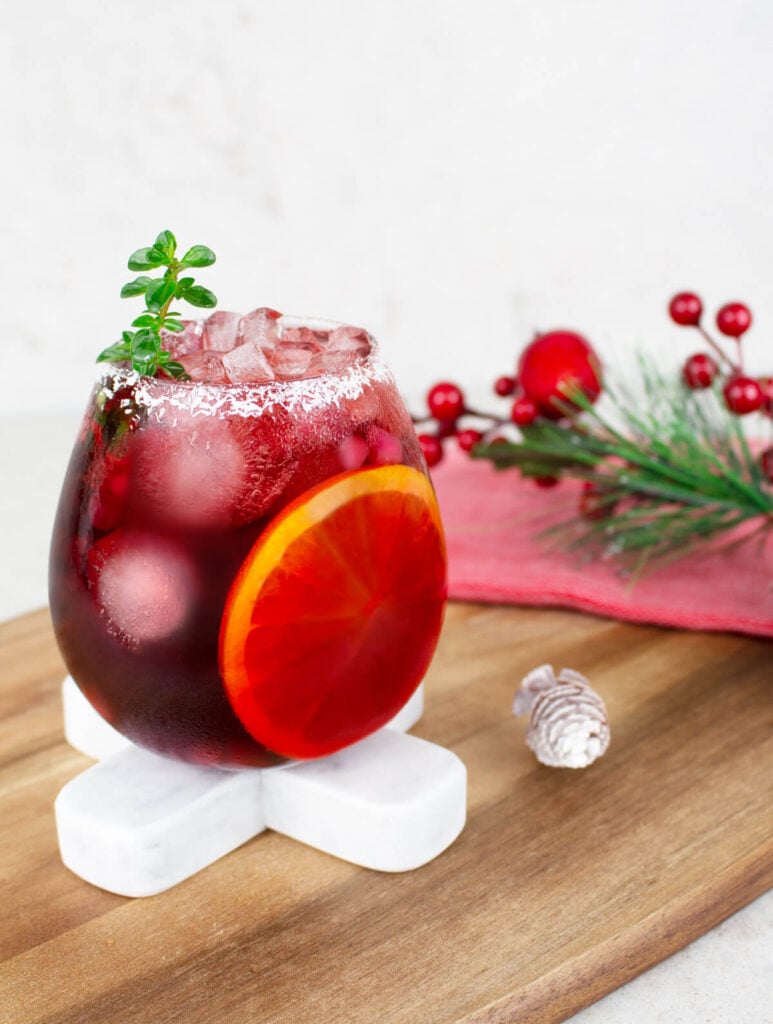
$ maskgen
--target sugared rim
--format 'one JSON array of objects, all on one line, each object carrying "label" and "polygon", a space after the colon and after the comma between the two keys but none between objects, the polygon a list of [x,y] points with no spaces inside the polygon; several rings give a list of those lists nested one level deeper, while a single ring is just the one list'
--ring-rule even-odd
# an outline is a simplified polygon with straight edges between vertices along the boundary
[{"label": "sugared rim", "polygon": [[[131,387],[136,402],[149,409],[177,408],[193,414],[212,415],[223,412],[246,416],[257,416],[275,407],[282,407],[291,412],[307,412],[359,397],[368,385],[393,379],[382,360],[377,340],[367,331],[371,351],[343,370],[331,370],[317,376],[280,381],[259,381],[247,383],[187,381],[145,376],[120,364],[106,363],[98,381],[98,387],[113,393],[124,387]],[[345,324],[324,318],[282,315],[282,324],[290,327],[303,326],[329,330]]]}]

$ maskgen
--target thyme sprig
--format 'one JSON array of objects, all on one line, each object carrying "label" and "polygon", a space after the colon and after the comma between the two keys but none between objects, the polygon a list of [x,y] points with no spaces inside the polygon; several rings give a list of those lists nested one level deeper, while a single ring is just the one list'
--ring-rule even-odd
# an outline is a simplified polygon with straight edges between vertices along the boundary
[{"label": "thyme sprig", "polygon": [[217,298],[209,289],[195,283],[192,276],[180,276],[186,269],[211,266],[216,260],[214,252],[205,245],[194,245],[178,260],[176,256],[177,241],[172,231],[164,230],[157,237],[153,245],[136,250],[128,259],[128,268],[136,272],[165,268],[163,276],[154,278],[144,273],[123,285],[120,293],[122,298],[144,296],[146,309],[132,321],[130,330],[123,331],[121,341],[106,348],[97,356],[97,361],[130,362],[134,370],[144,375],[153,376],[160,372],[175,378],[185,378],[185,368],[164,348],[161,330],[176,333],[182,332],[184,328],[180,312],[170,309],[174,301],[180,299],[198,308],[213,308],[217,303]]}]

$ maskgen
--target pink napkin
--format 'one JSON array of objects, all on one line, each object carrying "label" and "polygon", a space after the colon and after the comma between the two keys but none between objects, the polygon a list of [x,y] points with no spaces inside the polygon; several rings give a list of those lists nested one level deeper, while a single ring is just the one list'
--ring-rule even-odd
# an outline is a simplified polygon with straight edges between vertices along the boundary
[{"label": "pink napkin", "polygon": [[569,480],[548,491],[522,479],[516,470],[497,472],[488,462],[471,459],[447,444],[445,460],[431,472],[446,529],[449,558],[449,590],[451,598],[489,602],[567,607],[621,619],[689,629],[734,631],[773,637],[773,530],[728,550],[697,550],[655,570],[651,568],[633,586],[621,574],[614,561],[591,560],[582,564],[582,553],[567,553],[555,539],[538,536],[547,526],[567,519],[577,507],[580,484]]}]

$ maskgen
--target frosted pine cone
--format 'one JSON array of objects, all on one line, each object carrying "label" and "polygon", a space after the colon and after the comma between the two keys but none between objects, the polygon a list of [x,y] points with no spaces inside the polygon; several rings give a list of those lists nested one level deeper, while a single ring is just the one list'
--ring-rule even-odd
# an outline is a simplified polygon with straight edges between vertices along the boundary
[{"label": "frosted pine cone", "polygon": [[563,668],[556,679],[550,664],[538,668],[525,677],[514,701],[513,710],[516,715],[531,713],[526,742],[541,763],[553,767],[583,768],[590,764],[605,752],[610,740],[610,730],[604,702],[591,688],[586,678],[572,670]]}]

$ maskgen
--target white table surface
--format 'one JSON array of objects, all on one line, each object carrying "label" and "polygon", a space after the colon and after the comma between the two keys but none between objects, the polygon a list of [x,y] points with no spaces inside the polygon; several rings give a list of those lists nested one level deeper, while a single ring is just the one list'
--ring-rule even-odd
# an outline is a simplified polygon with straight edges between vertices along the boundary
[{"label": "white table surface", "polygon": [[[573,1017],[574,1024],[618,1024],[632,1021],[659,1024],[773,1024],[773,890],[677,954]],[[77,411],[38,417],[0,417],[0,621],[45,605],[48,544],[58,494],[81,413]]]}]

